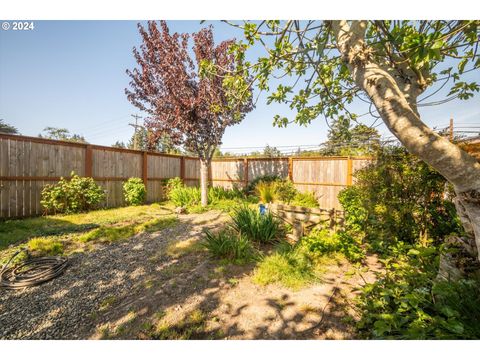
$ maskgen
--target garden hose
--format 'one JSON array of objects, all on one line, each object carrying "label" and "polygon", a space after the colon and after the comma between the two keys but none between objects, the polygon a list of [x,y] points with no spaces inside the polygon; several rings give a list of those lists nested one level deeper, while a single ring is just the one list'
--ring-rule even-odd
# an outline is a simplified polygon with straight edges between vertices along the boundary
[{"label": "garden hose", "polygon": [[21,249],[15,253],[3,267],[0,272],[0,288],[11,290],[17,290],[38,285],[51,280],[57,277],[63,272],[66,267],[69,259],[65,257],[50,257],[28,258],[17,265],[8,266],[17,255],[24,251],[28,253],[27,249]]}]

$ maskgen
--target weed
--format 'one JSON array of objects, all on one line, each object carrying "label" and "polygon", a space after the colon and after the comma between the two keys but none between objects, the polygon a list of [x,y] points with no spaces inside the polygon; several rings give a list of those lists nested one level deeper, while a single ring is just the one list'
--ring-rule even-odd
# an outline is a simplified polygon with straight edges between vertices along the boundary
[{"label": "weed", "polygon": [[112,295],[103,299],[100,305],[100,306],[99,310],[102,311],[106,310],[112,306],[116,301],[117,300],[116,296]]},{"label": "weed", "polygon": [[49,255],[53,256],[62,254],[64,249],[63,244],[54,238],[51,237],[47,238],[34,238],[30,240],[27,244],[29,250],[41,256]]}]

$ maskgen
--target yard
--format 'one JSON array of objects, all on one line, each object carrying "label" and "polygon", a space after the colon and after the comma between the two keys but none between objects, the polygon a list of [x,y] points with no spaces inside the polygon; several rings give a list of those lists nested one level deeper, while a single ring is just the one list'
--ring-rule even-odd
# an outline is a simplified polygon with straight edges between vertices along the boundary
[{"label": "yard", "polygon": [[276,282],[261,286],[255,276],[263,261],[277,251],[276,246],[261,246],[265,258],[243,264],[211,258],[203,246],[204,230],[224,227],[230,216],[225,211],[211,210],[198,214],[174,214],[172,203],[156,204],[95,211],[81,214],[13,220],[0,224],[3,248],[0,253],[1,261],[5,262],[17,248],[26,244],[34,254],[68,254],[70,264],[63,275],[46,284],[16,292],[2,291],[0,295],[1,338],[58,339],[116,338],[139,339],[289,339],[355,338],[352,322],[356,315],[351,304],[356,289],[365,280],[372,281],[379,266],[374,256],[367,258],[371,271],[361,274],[342,256],[327,260],[323,259],[316,276],[300,286],[286,286]]}]

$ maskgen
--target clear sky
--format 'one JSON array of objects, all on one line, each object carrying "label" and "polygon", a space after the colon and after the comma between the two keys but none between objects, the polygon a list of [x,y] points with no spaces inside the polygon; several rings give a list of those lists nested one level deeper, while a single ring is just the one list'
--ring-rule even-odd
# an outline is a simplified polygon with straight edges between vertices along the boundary
[{"label": "clear sky", "polygon": [[[31,31],[0,31],[0,118],[17,127],[22,134],[36,136],[47,126],[68,128],[72,133],[78,133],[94,144],[111,145],[117,140],[128,141],[134,129],[127,124],[134,120],[130,114],[141,113],[128,102],[124,93],[129,81],[124,71],[135,66],[131,47],[140,45],[140,38],[135,21],[34,21],[35,29]],[[281,129],[271,126],[274,114],[293,115],[287,106],[275,104],[266,105],[266,95],[262,94],[253,110],[240,125],[228,128],[224,137],[222,149],[242,147],[262,147],[268,144],[273,146],[319,144],[325,140],[328,129],[323,119],[319,119],[306,128],[294,125]],[[420,108],[423,120],[431,126],[447,126],[450,116],[460,125],[480,125],[480,95],[469,101],[454,101],[440,106]],[[234,37],[243,38],[240,30],[219,22],[207,22],[214,25],[215,39],[219,41]],[[168,21],[171,31],[184,32],[194,32],[207,25],[196,21]],[[255,49],[248,55],[252,60],[261,54],[260,49]],[[480,81],[478,71],[467,74],[468,78]],[[366,112],[362,105],[357,104],[353,107],[360,113]],[[387,130],[382,126],[378,129],[388,136]],[[363,117],[368,125],[373,119]]]}]

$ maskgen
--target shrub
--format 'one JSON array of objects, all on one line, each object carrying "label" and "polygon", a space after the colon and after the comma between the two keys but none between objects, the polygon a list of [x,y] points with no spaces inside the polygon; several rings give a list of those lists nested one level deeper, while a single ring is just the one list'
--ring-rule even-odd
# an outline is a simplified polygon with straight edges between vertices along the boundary
[{"label": "shrub", "polygon": [[174,189],[181,188],[179,187],[184,187],[183,181],[178,177],[176,177],[174,178],[168,179],[165,183],[164,188],[164,192],[168,198],[170,192]]},{"label": "shrub", "polygon": [[32,238],[27,244],[29,250],[36,253],[38,255],[43,256],[48,255],[53,256],[58,255],[63,253],[63,244],[57,240],[53,238]]},{"label": "shrub", "polygon": [[360,236],[376,250],[385,250],[398,241],[412,244],[423,239],[431,238],[437,241],[454,232],[461,232],[461,227],[456,214],[454,206],[445,192],[446,186],[446,180],[429,166],[415,157],[406,153],[405,149],[393,147],[383,149],[378,155],[376,162],[355,173],[357,180],[356,185],[343,189],[339,195],[339,200],[345,210],[346,230],[352,236]]},{"label": "shrub", "polygon": [[308,192],[302,193],[298,192],[293,199],[290,204],[293,205],[307,207],[319,207],[319,204],[313,192]]},{"label": "shrub", "polygon": [[245,206],[243,206],[234,210],[232,217],[233,223],[233,228],[240,233],[244,235],[249,239],[261,243],[272,243],[279,239],[283,233],[283,230],[280,221],[274,217],[271,213],[268,212],[262,216],[257,210],[251,209]]},{"label": "shrub", "polygon": [[213,233],[209,231],[205,231],[204,246],[210,253],[214,257],[240,263],[247,262],[256,259],[256,252],[248,238],[243,235],[231,231],[231,229],[224,229],[217,233]]},{"label": "shrub", "polygon": [[123,184],[123,188],[124,196],[125,200],[128,205],[133,205],[135,206],[144,204],[147,195],[145,185],[142,179],[138,178],[130,178]]},{"label": "shrub", "polygon": [[291,203],[294,199],[298,192],[291,181],[287,180],[278,180],[276,181],[275,182],[275,192],[277,196],[278,200],[288,203]]},{"label": "shrub", "polygon": [[326,229],[319,230],[315,229],[302,239],[302,245],[312,254],[325,255],[333,253],[341,253],[349,260],[355,262],[362,261],[365,257],[365,251],[360,247],[360,243],[354,238],[348,236],[344,233],[341,232],[337,233],[333,233]]},{"label": "shrub", "polygon": [[266,203],[270,203],[274,202],[277,198],[276,187],[276,183],[274,182],[265,182],[261,181],[256,185],[255,190],[256,193],[259,197],[261,202]]},{"label": "shrub", "polygon": [[81,177],[72,172],[70,180],[62,178],[56,185],[46,185],[43,189],[41,195],[41,202],[46,214],[67,213],[75,213],[87,211],[94,208],[104,199],[105,195],[104,190],[99,186],[95,182],[92,178],[86,177]]}]

